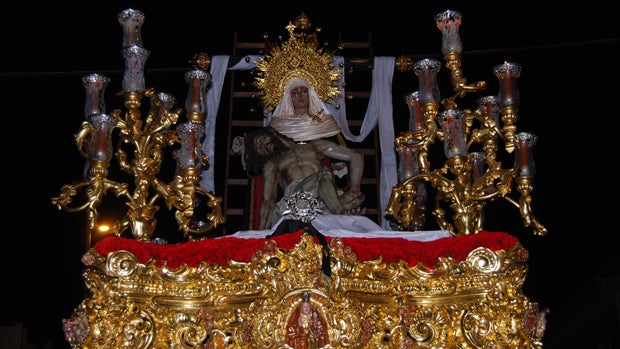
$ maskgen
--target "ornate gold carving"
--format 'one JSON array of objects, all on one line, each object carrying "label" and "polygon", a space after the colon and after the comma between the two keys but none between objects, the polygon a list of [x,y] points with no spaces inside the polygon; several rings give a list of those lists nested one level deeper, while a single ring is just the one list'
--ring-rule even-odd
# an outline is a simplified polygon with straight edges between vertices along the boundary
[{"label": "ornate gold carving", "polygon": [[267,43],[268,51],[264,57],[256,62],[256,77],[254,84],[261,92],[261,98],[264,105],[273,110],[280,102],[289,81],[294,78],[302,78],[307,79],[323,101],[328,102],[339,97],[340,93],[337,83],[341,76],[340,70],[334,67],[333,58],[333,52],[329,51],[325,47],[318,44],[315,33],[310,31],[311,24],[308,18],[302,13],[297,19],[295,25],[289,22],[286,28],[289,34],[289,39],[285,42],[281,42],[277,44]]},{"label": "ornate gold carving", "polygon": [[[86,120],[75,138],[78,151],[88,161],[83,181],[61,186],[59,195],[51,198],[51,203],[59,209],[69,212],[85,211],[87,220],[87,247],[91,247],[91,239],[100,226],[100,209],[107,194],[113,193],[127,205],[127,211],[110,226],[110,233],[121,236],[129,230],[132,237],[141,241],[158,241],[153,239],[157,222],[156,215],[162,202],[173,212],[177,224],[186,240],[199,240],[214,236],[216,228],[227,220],[221,209],[221,198],[201,187],[199,182],[203,168],[209,164],[209,157],[202,152],[202,138],[205,133],[206,107],[206,90],[212,76],[207,72],[212,61],[206,53],[197,53],[192,62],[197,69],[186,72],[185,77],[189,89],[185,104],[186,122],[176,125],[183,110],[174,106],[177,102],[173,96],[144,86],[143,65],[150,52],[142,47],[140,29],[145,16],[142,12],[129,9],[120,13],[118,18],[124,29],[124,46],[130,45],[123,50],[126,66],[122,84],[123,90],[117,94],[124,98],[124,109],[114,109],[109,115],[105,113],[104,92],[110,80],[105,75],[91,74],[81,79],[86,90],[85,113]],[[176,160],[177,170],[172,180],[163,181],[165,172],[159,173],[168,155]],[[118,170],[130,176],[119,175],[119,171],[109,171],[115,157]],[[179,147],[169,153],[164,149],[171,146]],[[205,208],[204,213],[198,214],[198,207]],[[125,181],[133,177],[133,185]],[[113,137],[118,146],[113,147]]]},{"label": "ornate gold carving", "polygon": [[[526,132],[518,133],[517,129],[519,97],[505,105],[505,98],[498,98],[492,95],[479,98],[477,109],[460,109],[456,101],[465,97],[470,93],[483,91],[487,86],[486,80],[468,84],[461,68],[461,46],[458,29],[461,23],[460,13],[449,10],[436,15],[437,26],[444,33],[442,50],[445,66],[449,71],[453,94],[447,97],[441,98],[434,74],[440,71],[441,61],[425,58],[414,63],[409,57],[399,56],[395,63],[399,71],[413,70],[418,75],[419,87],[416,97],[407,101],[412,115],[419,119],[409,130],[400,134],[394,141],[397,151],[402,156],[407,151],[417,159],[409,161],[409,173],[394,186],[385,211],[386,215],[399,230],[420,230],[426,211],[426,203],[432,199],[420,190],[429,186],[435,189],[433,215],[440,229],[447,230],[454,236],[480,233],[484,230],[485,208],[487,203],[501,198],[518,209],[524,227],[531,228],[536,236],[547,235],[547,230],[534,215],[531,207],[534,175],[534,162],[526,151],[515,151],[516,144],[522,144],[522,150],[526,150],[525,141],[529,140],[529,148],[533,145],[534,135]],[[445,150],[455,145],[458,139],[462,140],[463,149],[458,153],[444,151],[447,160],[432,167],[429,154],[433,153],[431,146],[438,140],[442,142]],[[462,128],[454,132],[448,132],[441,120],[442,115],[460,115],[462,111]],[[497,77],[509,70],[518,77],[520,73],[520,65],[511,63],[506,63],[493,69]],[[518,95],[517,83],[510,81],[510,94]],[[499,157],[516,152],[510,161],[502,161]],[[506,81],[503,76],[500,80],[500,93]],[[526,164],[524,171],[518,163],[522,161]],[[476,165],[476,154],[481,159]],[[426,97],[418,98],[423,91]],[[407,164],[401,161],[401,166]]]},{"label": "ornate gold carving", "polygon": [[380,259],[360,262],[340,238],[330,240],[332,273],[331,282],[325,284],[321,276],[322,248],[309,234],[303,234],[298,244],[291,251],[280,248],[271,240],[247,263],[231,261],[227,266],[201,264],[197,267],[184,267],[174,270],[155,266],[154,262],[142,264],[130,253],[119,251],[101,257],[92,248],[83,259],[86,266],[83,276],[90,293],[75,310],[73,318],[65,320],[65,332],[72,348],[290,348],[286,341],[291,319],[305,297],[324,321],[327,344],[322,348],[410,348],[414,347],[427,348],[542,348],[545,312],[523,295],[522,287],[527,271],[527,251],[518,245],[507,251],[492,251],[486,248],[473,249],[465,260],[457,262],[446,255],[431,269],[420,264],[410,267],[403,263],[382,263]]}]

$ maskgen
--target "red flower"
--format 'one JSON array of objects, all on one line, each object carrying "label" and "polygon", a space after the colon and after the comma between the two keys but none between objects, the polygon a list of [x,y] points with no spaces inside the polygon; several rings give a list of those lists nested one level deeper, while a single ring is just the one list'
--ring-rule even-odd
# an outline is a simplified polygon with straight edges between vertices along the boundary
[{"label": "red flower", "polygon": [[[162,245],[114,236],[110,236],[96,243],[94,247],[97,253],[104,256],[114,251],[125,250],[132,253],[140,263],[146,264],[153,259],[159,268],[165,264],[171,269],[175,269],[185,264],[190,267],[197,267],[201,262],[226,266],[229,261],[249,262],[259,254],[272,254],[279,248],[290,250],[299,242],[303,229],[292,233],[279,235],[273,238],[243,239],[232,237],[227,237],[175,244]],[[450,257],[458,262],[464,260],[471,251],[479,247],[484,247],[494,251],[509,250],[519,242],[517,238],[506,233],[484,231],[477,234],[443,238],[428,242],[412,241],[401,238],[341,238],[343,244],[355,254],[359,260],[372,260],[382,257],[383,263],[391,263],[405,261],[410,267],[420,263],[430,268],[435,266],[440,257]],[[326,237],[329,243],[332,238]]]}]

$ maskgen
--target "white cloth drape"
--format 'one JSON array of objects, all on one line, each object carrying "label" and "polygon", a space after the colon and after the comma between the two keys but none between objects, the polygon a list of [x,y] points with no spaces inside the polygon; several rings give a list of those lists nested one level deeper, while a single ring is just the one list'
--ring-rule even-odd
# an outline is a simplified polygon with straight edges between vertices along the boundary
[{"label": "white cloth drape", "polygon": [[201,174],[201,179],[199,183],[202,188],[212,193],[215,193],[214,178],[215,159],[214,152],[215,139],[216,119],[219,107],[223,83],[228,70],[247,70],[255,68],[255,62],[263,56],[257,55],[249,55],[230,68],[228,66],[230,56],[226,55],[215,55],[211,59],[210,73],[212,77],[211,84],[207,90],[207,115],[205,121],[205,138],[202,145],[202,150],[209,158],[210,167]]},{"label": "white cloth drape", "polygon": [[[354,215],[319,215],[311,222],[313,227],[323,234],[330,237],[357,238],[401,238],[412,241],[433,241],[438,239],[451,237],[450,231],[444,230],[406,231],[398,231],[384,230],[378,225],[366,217]],[[284,216],[277,221],[270,230],[255,230],[239,231],[231,235],[220,237],[217,239],[232,237],[249,239],[256,238],[264,238],[269,235],[273,234],[282,221],[290,217]]]},{"label": "white cloth drape", "polygon": [[[344,137],[353,142],[360,142],[364,140],[377,124],[380,138],[381,158],[381,168],[379,181],[381,213],[385,211],[392,189],[397,183],[397,172],[396,155],[393,144],[394,138],[393,112],[392,101],[392,83],[395,57],[375,57],[372,78],[372,87],[368,107],[360,131],[360,135],[353,135],[348,126],[345,104],[344,77],[344,58],[340,56],[334,56],[334,65],[343,69],[339,86],[342,95],[328,107],[341,128]],[[255,62],[263,57],[259,55],[249,55],[243,58],[233,66],[228,68],[229,56],[221,55],[212,56],[210,71],[212,78],[211,85],[207,91],[207,106],[208,114],[205,122],[206,136],[203,145],[203,153],[210,157],[210,167],[203,172],[200,183],[201,187],[214,194],[214,169],[215,165],[214,151],[216,116],[218,111],[223,83],[227,70],[250,70],[256,67]],[[389,222],[382,218],[382,228],[390,231]],[[269,115],[264,120],[264,125],[269,123]],[[337,104],[341,108],[336,108]]]},{"label": "white cloth drape", "polygon": [[207,169],[203,171],[199,184],[204,189],[212,193],[215,193],[214,179],[215,157],[214,153],[216,118],[218,112],[223,82],[226,74],[226,70],[230,56],[214,56],[211,60],[211,84],[207,91],[207,113],[205,121],[205,138],[202,145],[203,154],[207,155],[209,159],[209,165]]},{"label": "white cloth drape", "polygon": [[[393,186],[397,185],[397,170],[396,153],[394,147],[394,129],[393,116],[392,93],[392,83],[395,61],[395,57],[376,57],[373,72],[373,82],[368,109],[365,120],[362,125],[362,131],[365,131],[364,127],[369,114],[377,114],[381,153],[381,168],[379,181],[380,187],[380,197],[381,213],[386,210]],[[391,229],[389,223],[386,219],[382,219],[382,227],[387,230]],[[370,126],[367,132],[373,129]]]}]

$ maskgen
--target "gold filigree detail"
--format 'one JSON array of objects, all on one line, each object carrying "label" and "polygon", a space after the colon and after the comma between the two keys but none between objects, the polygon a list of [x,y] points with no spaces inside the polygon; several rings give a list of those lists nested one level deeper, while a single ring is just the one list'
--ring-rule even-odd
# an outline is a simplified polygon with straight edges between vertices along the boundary
[{"label": "gold filigree detail", "polygon": [[442,257],[433,269],[419,264],[410,267],[405,262],[385,263],[380,260],[360,261],[340,238],[331,239],[332,283],[321,283],[322,246],[309,234],[303,234],[293,249],[280,248],[273,240],[256,252],[250,262],[230,262],[226,266],[201,264],[195,267],[183,267],[176,273],[151,261],[142,265],[131,253],[121,250],[101,256],[91,249],[83,275],[89,294],[75,310],[71,319],[65,321],[65,333],[72,349],[171,348],[175,349],[205,347],[224,348],[290,348],[286,343],[290,320],[306,295],[325,323],[326,348],[507,348],[541,349],[548,309],[541,310],[523,294],[522,288],[527,272],[527,260],[523,259],[523,247],[517,246],[507,250],[492,251],[486,248],[474,248],[463,261],[457,261],[449,256]]},{"label": "gold filigree detail", "polygon": [[308,80],[317,93],[320,99],[325,102],[329,102],[339,97],[340,93],[338,82],[341,76],[341,71],[334,66],[333,59],[334,55],[332,51],[327,50],[325,45],[318,45],[315,33],[310,31],[311,24],[308,18],[302,13],[296,20],[295,25],[289,22],[286,28],[289,33],[289,40],[276,44],[267,43],[268,51],[256,64],[256,76],[254,84],[260,91],[263,104],[273,110],[280,103],[288,82],[295,78],[302,78]]}]

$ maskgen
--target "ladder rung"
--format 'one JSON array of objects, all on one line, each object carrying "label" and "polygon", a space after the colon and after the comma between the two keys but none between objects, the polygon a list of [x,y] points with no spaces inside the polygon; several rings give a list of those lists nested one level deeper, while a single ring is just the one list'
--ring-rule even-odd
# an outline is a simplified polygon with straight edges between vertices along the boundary
[{"label": "ladder rung", "polygon": [[248,179],[238,178],[229,178],[227,181],[228,185],[248,185]]},{"label": "ladder rung", "polygon": [[253,42],[238,42],[234,44],[236,48],[251,49],[262,49],[265,47],[265,43]]},{"label": "ladder rung", "polygon": [[378,209],[374,208],[366,208],[366,215],[376,215],[378,213]]},{"label": "ladder rung", "polygon": [[257,92],[249,91],[237,91],[233,92],[233,98],[253,98],[257,97],[258,93]]},{"label": "ladder rung", "polygon": [[376,185],[377,183],[377,182],[376,178],[363,178],[361,182],[362,185]]},{"label": "ladder rung", "polygon": [[231,119],[231,126],[246,127],[262,127],[264,123],[260,120],[237,120]]},{"label": "ladder rung", "polygon": [[365,49],[370,48],[370,43],[368,42],[341,42],[342,46],[346,49],[348,48],[353,49],[353,48],[357,49],[361,49],[363,48]]},{"label": "ladder rung", "polygon": [[228,208],[225,210],[227,216],[241,216],[243,215],[245,210],[243,209]]},{"label": "ladder rung", "polygon": [[377,152],[373,149],[354,149],[357,151],[365,155],[375,155],[376,153]]}]

